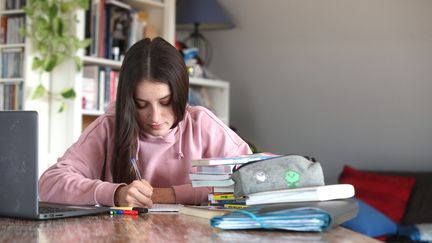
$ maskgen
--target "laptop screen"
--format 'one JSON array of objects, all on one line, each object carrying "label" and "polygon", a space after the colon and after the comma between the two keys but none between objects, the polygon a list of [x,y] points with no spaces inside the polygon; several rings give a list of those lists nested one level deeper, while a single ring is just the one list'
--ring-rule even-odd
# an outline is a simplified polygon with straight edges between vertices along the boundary
[{"label": "laptop screen", "polygon": [[38,208],[38,196],[37,192],[38,168],[38,114],[34,111],[0,111],[0,215],[4,216],[23,217],[37,217]]}]

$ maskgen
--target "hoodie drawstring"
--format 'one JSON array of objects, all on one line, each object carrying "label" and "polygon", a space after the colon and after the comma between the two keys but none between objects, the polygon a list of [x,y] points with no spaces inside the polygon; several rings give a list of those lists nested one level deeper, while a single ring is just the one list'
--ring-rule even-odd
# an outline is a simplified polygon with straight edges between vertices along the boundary
[{"label": "hoodie drawstring", "polygon": [[181,126],[179,123],[178,128],[179,136],[178,155],[178,159],[183,159],[184,157],[184,155],[182,151],[182,133]]}]

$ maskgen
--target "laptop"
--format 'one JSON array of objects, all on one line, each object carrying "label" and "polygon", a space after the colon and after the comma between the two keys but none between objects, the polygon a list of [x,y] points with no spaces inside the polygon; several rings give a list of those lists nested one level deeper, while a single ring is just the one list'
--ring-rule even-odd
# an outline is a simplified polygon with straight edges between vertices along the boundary
[{"label": "laptop", "polygon": [[107,212],[110,208],[104,207],[63,205],[59,204],[41,203],[38,200],[38,113],[35,111],[0,111],[0,217],[9,217],[41,220],[98,214]]}]

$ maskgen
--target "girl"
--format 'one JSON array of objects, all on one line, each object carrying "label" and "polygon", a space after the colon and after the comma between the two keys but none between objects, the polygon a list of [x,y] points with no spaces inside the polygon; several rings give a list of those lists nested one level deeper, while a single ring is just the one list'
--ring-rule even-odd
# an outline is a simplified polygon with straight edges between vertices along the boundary
[{"label": "girl", "polygon": [[120,72],[116,102],[108,106],[105,114],[97,118],[82,134],[76,143],[69,148],[57,163],[44,172],[39,181],[40,199],[49,202],[82,205],[91,205],[151,207],[153,203],[165,203],[198,204],[206,200],[211,188],[192,188],[188,175],[191,168],[190,160],[211,157],[233,156],[252,153],[249,146],[212,113],[204,107],[194,106],[187,106],[189,80],[185,63],[176,48],[161,38],[151,40],[147,38],[135,43],[126,54]]}]

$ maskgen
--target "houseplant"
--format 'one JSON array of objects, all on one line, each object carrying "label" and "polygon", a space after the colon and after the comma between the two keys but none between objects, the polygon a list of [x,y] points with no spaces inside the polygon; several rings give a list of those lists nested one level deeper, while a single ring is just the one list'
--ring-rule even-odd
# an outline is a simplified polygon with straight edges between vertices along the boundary
[{"label": "houseplant", "polygon": [[[76,54],[79,49],[87,47],[90,43],[90,39],[80,40],[74,32],[74,27],[78,20],[76,14],[78,10],[88,8],[89,4],[88,0],[28,0],[27,5],[24,10],[27,16],[29,22],[28,27],[22,30],[22,34],[30,39],[34,52],[34,57],[32,61],[32,69],[39,73],[39,84],[33,92],[32,99],[42,98],[40,97],[47,95],[52,99],[57,99],[61,101],[59,112],[63,111],[66,106],[66,100],[75,98],[76,94],[74,88],[66,88],[58,94],[52,92],[43,85],[42,80],[42,74],[46,73],[50,74],[57,66],[67,60],[74,60],[76,69],[80,70],[82,66],[82,59]],[[49,82],[61,82],[53,79],[49,74]]]}]

